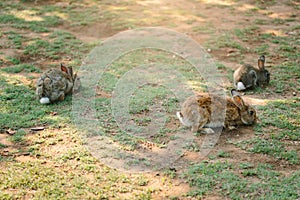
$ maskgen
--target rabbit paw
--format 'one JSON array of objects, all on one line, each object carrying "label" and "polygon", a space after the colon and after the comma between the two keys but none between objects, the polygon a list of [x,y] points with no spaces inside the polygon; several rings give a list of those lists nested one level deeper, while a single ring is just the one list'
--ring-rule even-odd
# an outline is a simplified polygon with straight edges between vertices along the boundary
[{"label": "rabbit paw", "polygon": [[202,128],[201,131],[201,133],[207,134],[211,134],[215,133],[213,129],[209,128]]},{"label": "rabbit paw", "polygon": [[228,126],[228,129],[231,130],[237,130],[237,127],[233,126]]}]

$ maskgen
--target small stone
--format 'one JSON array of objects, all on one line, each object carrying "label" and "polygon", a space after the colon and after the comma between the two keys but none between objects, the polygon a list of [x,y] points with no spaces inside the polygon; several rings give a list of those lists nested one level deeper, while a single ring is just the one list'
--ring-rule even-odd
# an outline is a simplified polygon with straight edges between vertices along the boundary
[{"label": "small stone", "polygon": [[41,131],[45,129],[45,127],[41,126],[39,127],[33,127],[32,126],[31,131]]},{"label": "small stone", "polygon": [[50,112],[50,115],[53,116],[55,116],[59,113],[52,111],[54,112]]},{"label": "small stone", "polygon": [[296,92],[291,93],[294,95],[292,96],[296,96]]},{"label": "small stone", "polygon": [[5,131],[7,132],[6,133],[10,135],[13,135],[17,132],[15,130],[9,129]]}]

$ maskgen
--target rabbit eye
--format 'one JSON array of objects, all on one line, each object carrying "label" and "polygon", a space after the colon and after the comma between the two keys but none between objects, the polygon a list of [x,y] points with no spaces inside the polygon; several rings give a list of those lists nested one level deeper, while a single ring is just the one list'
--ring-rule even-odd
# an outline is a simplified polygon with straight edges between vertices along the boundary
[{"label": "rabbit eye", "polygon": [[250,111],[249,114],[252,116],[254,113],[254,111]]}]

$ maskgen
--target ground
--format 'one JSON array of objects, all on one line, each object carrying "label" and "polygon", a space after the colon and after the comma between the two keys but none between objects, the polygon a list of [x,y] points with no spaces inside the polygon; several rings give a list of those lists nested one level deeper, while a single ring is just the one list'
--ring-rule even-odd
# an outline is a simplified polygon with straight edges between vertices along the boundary
[{"label": "ground", "polygon": [[[299,15],[300,3],[295,0],[166,0],[144,0],[104,1],[82,0],[65,1],[16,0],[0,2],[0,84],[0,199],[300,199],[299,149],[300,123],[300,92]],[[72,119],[72,97],[68,96],[65,101],[49,105],[40,105],[35,96],[35,82],[42,72],[64,63],[78,70],[91,50],[102,42],[120,32],[144,27],[156,27],[167,28],[182,33],[199,43],[215,61],[218,71],[223,74],[224,80],[222,86],[228,92],[232,87],[232,72],[240,65],[246,63],[256,66],[258,57],[263,54],[266,56],[266,68],[271,72],[271,81],[268,86],[243,92],[243,98],[256,108],[259,119],[257,125],[246,127],[239,127],[235,130],[224,130],[213,149],[203,158],[199,158],[199,147],[196,143],[187,147],[187,152],[180,157],[184,162],[162,169],[146,173],[125,172],[108,165],[105,160],[99,160],[88,151],[82,133],[89,131],[78,128]],[[130,110],[132,121],[145,128],[151,121],[149,107],[159,104],[166,108],[167,121],[158,134],[148,140],[138,139],[124,133],[113,118],[110,101],[118,81],[126,72],[144,64],[149,65],[161,63],[171,66],[186,77],[188,83],[195,91],[202,91],[205,87],[190,64],[181,57],[156,49],[141,49],[125,55],[114,61],[105,71],[99,81],[95,97],[95,102],[101,135],[109,138],[109,144],[117,144],[120,150],[128,153],[161,151],[175,137],[174,133],[179,130],[188,130],[181,126],[175,115],[179,108],[181,102],[164,88],[157,85],[145,85],[135,91],[130,100]],[[197,141],[205,141],[206,135],[196,134]],[[88,90],[84,84],[82,90]],[[122,162],[118,167],[122,168]]]}]

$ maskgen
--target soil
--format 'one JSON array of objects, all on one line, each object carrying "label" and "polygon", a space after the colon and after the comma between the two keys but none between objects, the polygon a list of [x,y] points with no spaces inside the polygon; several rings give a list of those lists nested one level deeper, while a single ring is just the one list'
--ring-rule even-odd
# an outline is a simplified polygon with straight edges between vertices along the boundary
[{"label": "soil", "polygon": [[[163,1],[150,0],[146,1],[138,1],[130,7],[129,13],[132,18],[136,20],[145,18],[145,14],[142,10],[146,11],[154,16],[162,16],[161,20],[156,21],[155,26],[170,28],[189,36],[201,45],[207,42],[211,37],[212,33],[198,32],[193,31],[194,26],[216,27],[216,35],[221,35],[226,31],[244,27],[254,23],[255,19],[270,20],[270,18],[276,18],[285,19],[294,14],[300,15],[299,10],[294,9],[287,3],[290,2],[299,6],[299,1],[277,1],[276,6],[268,5],[266,1],[245,0],[239,1],[224,1],[202,0],[198,1],[194,0],[190,1],[182,0],[167,0]],[[223,132],[218,141],[211,154],[215,154],[221,151],[227,152],[231,155],[229,159],[232,163],[250,162],[255,164],[264,163],[268,163],[273,164],[278,171],[292,172],[297,170],[297,166],[292,166],[283,161],[276,160],[264,155],[248,153],[236,147],[232,144],[228,143],[228,140],[235,141],[247,140],[254,137],[254,132],[252,127],[242,127],[237,130]],[[67,31],[75,35],[78,39],[88,43],[102,41],[110,37],[119,32],[110,25],[111,21],[105,22],[101,21],[89,25],[81,26],[72,26],[68,23],[55,28]],[[154,186],[161,189],[158,193],[153,195],[153,199],[160,199],[167,196],[176,196],[188,192],[191,188],[182,179],[176,179],[171,189],[162,184],[157,174],[148,174],[150,181],[149,186]],[[232,61],[230,53],[233,49],[227,48],[216,49],[209,52],[214,59],[228,67],[235,69],[242,62],[255,64],[258,55],[251,53],[243,53],[243,60],[238,60]],[[267,99],[284,99],[292,97],[293,88],[281,94],[251,94],[244,98],[250,103],[256,105],[264,105]],[[299,23],[299,19],[288,23],[272,25],[273,24],[262,25],[258,25],[262,32],[287,36],[288,33],[283,32],[287,27]],[[7,140],[7,134],[0,134],[0,143],[7,145],[6,152],[0,151],[1,156],[14,152],[18,149],[23,149],[22,145],[17,147]],[[248,16],[244,13],[255,7],[253,6],[258,2],[267,9],[258,11],[257,16]],[[2,51],[0,59],[7,57],[15,57],[21,52],[8,48]],[[283,62],[284,58],[274,56],[267,59],[267,65],[275,65]],[[17,155],[16,160],[22,162],[33,159],[26,155]],[[60,153],[61,149],[59,146],[53,146],[49,155]],[[64,6],[65,2],[61,1],[47,1],[46,4],[54,4]],[[210,200],[215,199],[223,199],[217,194],[211,194],[206,199]],[[43,59],[38,62],[40,67],[47,65],[52,62]],[[258,46],[258,43],[246,43],[247,48],[252,49]],[[187,15],[178,15],[168,12],[173,10],[185,12]],[[99,96],[109,97],[109,94],[99,92]],[[36,0],[35,2],[36,6],[45,2]],[[232,5],[235,9],[223,8],[227,5]],[[206,136],[200,136],[199,139],[203,139]],[[171,126],[170,128],[175,127],[173,122]],[[175,125],[179,127],[179,121]],[[187,157],[193,158],[193,154]],[[191,23],[187,22],[190,20],[194,21]],[[6,31],[4,26],[3,31]],[[21,59],[26,61],[26,58]]]}]

